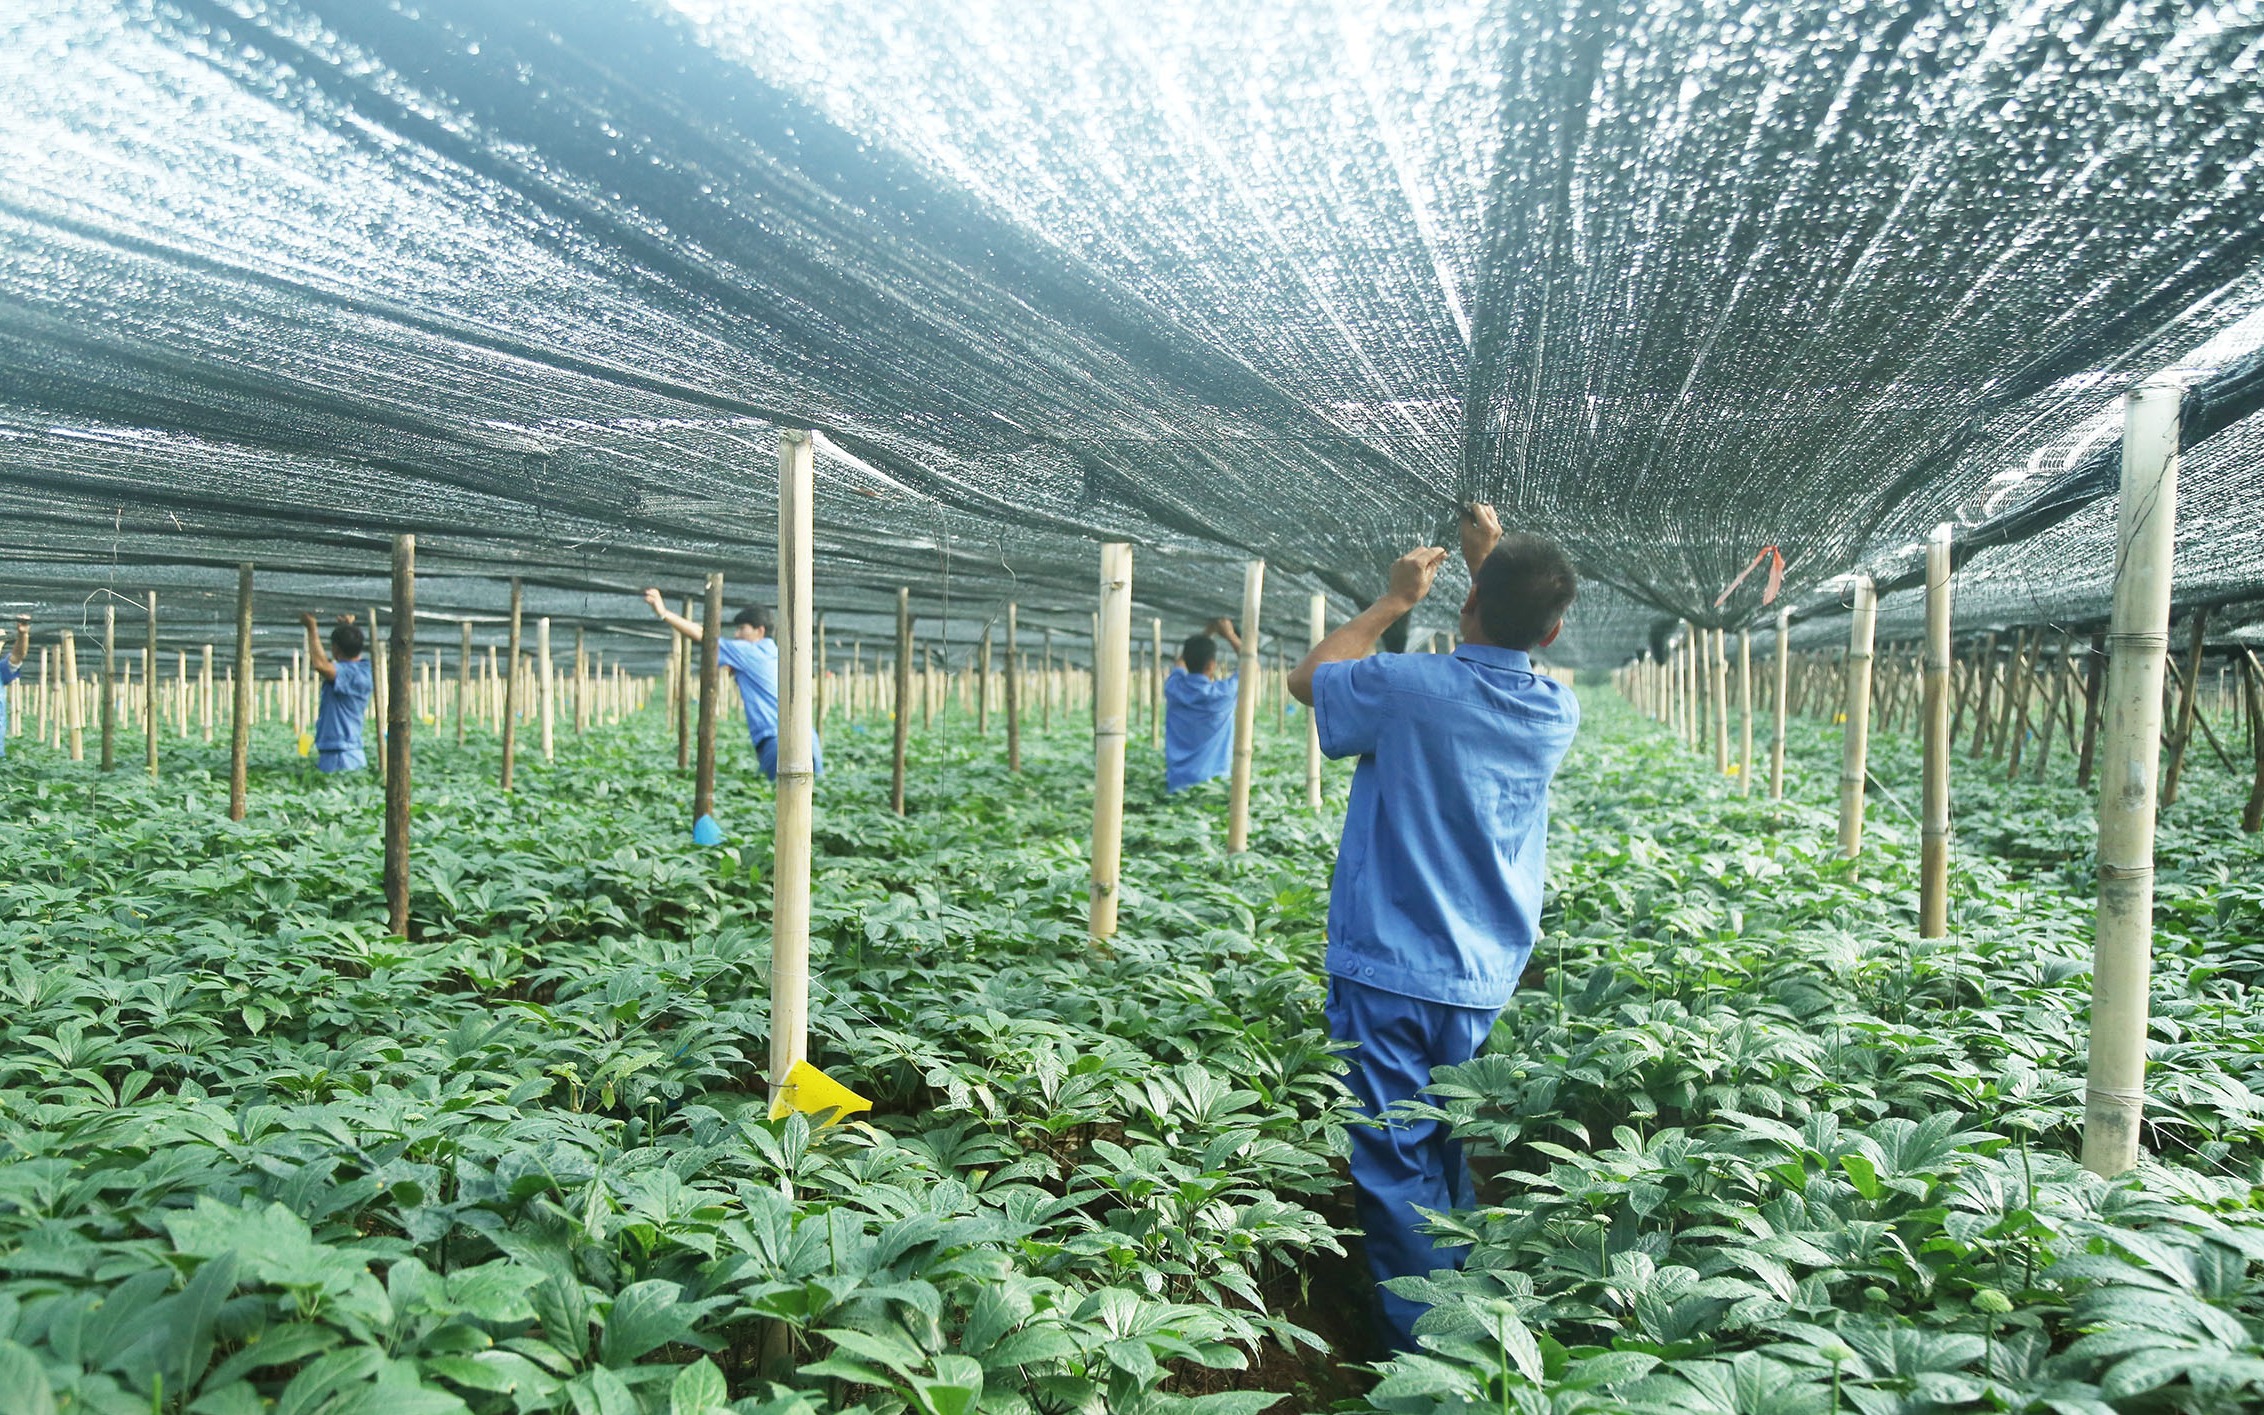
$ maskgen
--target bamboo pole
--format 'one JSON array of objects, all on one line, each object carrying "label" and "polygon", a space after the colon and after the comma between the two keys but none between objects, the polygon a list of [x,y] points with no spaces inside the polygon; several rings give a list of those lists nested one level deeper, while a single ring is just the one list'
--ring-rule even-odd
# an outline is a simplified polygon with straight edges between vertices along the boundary
[{"label": "bamboo pole", "polygon": [[549,616],[540,616],[537,621],[536,690],[539,713],[540,744],[544,763],[553,763],[555,759],[556,678],[551,647],[551,622]]},{"label": "bamboo pole", "polygon": [[[1305,775],[1307,807],[1317,813],[1323,806],[1321,755],[1316,716],[1309,707],[1304,714],[1306,729],[1306,766]],[[1312,593],[1309,598],[1309,649],[1319,646],[1326,633],[1327,598],[1324,593]]]},{"label": "bamboo pole", "polygon": [[1740,753],[1738,770],[1741,795],[1750,797],[1755,764],[1754,759],[1753,679],[1750,629],[1741,629],[1739,639],[1738,688],[1740,723]]},{"label": "bamboo pole", "polygon": [[2099,632],[2093,634],[2086,654],[2085,710],[2078,769],[2078,786],[2086,788],[2090,786],[2095,769],[2101,704],[2108,668],[2106,634]]},{"label": "bamboo pole", "polygon": [[2011,713],[2012,723],[2006,778],[2008,782],[2017,779],[2024,752],[2030,724],[2035,684],[2035,671],[2042,658],[2043,632],[2041,628],[2024,636],[2023,648],[2016,662],[2015,679],[2015,704]]},{"label": "bamboo pole", "polygon": [[143,683],[144,699],[144,724],[147,770],[153,781],[159,777],[159,725],[161,714],[158,686],[160,676],[157,663],[157,597],[155,591],[148,591],[146,603],[146,664]]},{"label": "bamboo pole", "polygon": [[2253,650],[2243,649],[2239,668],[2245,702],[2253,767],[2252,783],[2241,821],[2242,831],[2253,834],[2264,829],[2264,664],[2259,662]]},{"label": "bamboo pole", "polygon": [[115,651],[115,604],[105,602],[104,608],[104,630],[101,665],[100,746],[100,769],[106,773],[115,769],[115,736],[118,708]]},{"label": "bamboo pole", "polygon": [[509,604],[505,670],[501,687],[500,727],[502,738],[500,786],[503,791],[511,792],[515,760],[518,674],[522,632],[522,583],[515,575],[509,582]]},{"label": "bamboo pole", "polygon": [[1150,694],[1149,735],[1151,748],[1161,748],[1165,709],[1163,687],[1166,676],[1162,620],[1154,616],[1151,620],[1152,656],[1149,690]]},{"label": "bamboo pole", "polygon": [[908,587],[900,587],[897,593],[891,797],[891,809],[899,816],[906,815],[906,765],[912,701],[912,623]]},{"label": "bamboo pole", "polygon": [[231,737],[230,820],[240,821],[246,818],[248,755],[254,708],[253,621],[253,594],[254,566],[249,562],[238,566],[237,628]]},{"label": "bamboo pole", "polygon": [[699,820],[713,818],[717,762],[716,734],[720,685],[720,643],[723,633],[723,575],[710,572],[705,581],[704,614],[699,651],[698,709],[693,812],[696,830]]},{"label": "bamboo pole", "polygon": [[2045,779],[2053,742],[2058,726],[2062,705],[2065,699],[2068,677],[2067,664],[2072,654],[2072,635],[2062,633],[2057,666],[2051,674],[2051,689],[2047,702],[2043,728],[2039,734],[2035,758],[2034,779],[2040,782]]},{"label": "bamboo pole", "polygon": [[981,635],[979,651],[979,674],[975,691],[978,735],[987,737],[988,730],[990,690],[993,668],[992,643],[992,628],[987,622]]},{"label": "bamboo pole", "polygon": [[1007,724],[1007,750],[1009,770],[1018,773],[1021,769],[1021,663],[1018,652],[1016,603],[1009,601],[1006,607],[1005,684],[1005,709]]},{"label": "bamboo pole", "polygon": [[573,732],[578,739],[586,735],[590,718],[588,701],[591,688],[586,642],[586,626],[577,624],[574,633],[573,685]]},{"label": "bamboo pole", "polygon": [[1852,860],[1860,855],[1866,787],[1871,674],[1876,613],[1876,591],[1869,576],[1855,576],[1845,680],[1843,747],[1840,796],[1839,853]]},{"label": "bamboo pole", "polygon": [[1947,933],[1948,869],[1951,843],[1950,758],[1954,735],[1949,692],[1953,525],[1943,522],[1935,527],[1928,541],[1925,586],[1926,654],[1924,672],[1920,920],[1920,938],[1939,938]]},{"label": "bamboo pole", "polygon": [[2136,1164],[2143,1116],[2143,1083],[2148,1020],[2154,835],[2176,517],[2180,390],[2173,384],[2145,384],[2126,396],[2122,472],[2102,744],[2102,785],[2099,804],[2098,888],[2083,1164],[2097,1174],[2113,1178]]},{"label": "bamboo pole", "polygon": [[813,693],[813,714],[817,731],[823,732],[827,724],[832,695],[829,689],[829,640],[826,620],[821,615],[817,621],[815,640],[816,660]]},{"label": "bamboo pole", "polygon": [[1775,626],[1776,634],[1775,658],[1774,729],[1771,751],[1770,801],[1782,801],[1784,794],[1785,741],[1787,730],[1790,678],[1789,626],[1790,618],[1789,606],[1778,609]]},{"label": "bamboo pole", "polygon": [[372,704],[375,714],[375,726],[372,737],[376,744],[378,769],[382,777],[386,771],[389,747],[384,728],[389,719],[390,702],[392,697],[390,657],[380,642],[380,621],[377,609],[373,606],[368,609],[369,625],[365,651],[371,660],[373,685]]},{"label": "bamboo pole", "polygon": [[812,855],[811,834],[815,778],[812,625],[813,448],[809,432],[782,431],[779,450],[778,642],[778,735],[773,862],[773,912],[770,1020],[770,1083],[774,1100],[790,1071],[806,1055]]},{"label": "bamboo pole", "polygon": [[1728,775],[1730,763],[1726,645],[1726,635],[1724,629],[1716,628],[1710,631],[1701,631],[1706,636],[1709,680],[1709,710],[1712,733],[1716,775]]},{"label": "bamboo pole", "polygon": [[2175,729],[2171,736],[2162,782],[2162,806],[2167,807],[2177,800],[2183,761],[2195,729],[2199,673],[2204,653],[2209,610],[2203,607],[2192,613],[2189,654],[2181,676],[2179,709]]},{"label": "bamboo pole", "polygon": [[1099,624],[1094,646],[1096,768],[1089,907],[1089,935],[1097,941],[1116,933],[1120,876],[1131,628],[1132,548],[1127,543],[1111,542],[1101,546]]},{"label": "bamboo pole", "polygon": [[415,536],[399,533],[393,537],[391,576],[391,635],[386,667],[389,680],[384,728],[385,742],[384,771],[385,793],[383,879],[391,933],[407,938],[410,920],[410,888],[409,869],[415,655]]},{"label": "bamboo pole", "polygon": [[1043,647],[1042,668],[1040,680],[1041,716],[1041,731],[1049,731],[1053,700],[1054,658],[1053,645],[1053,629],[1049,626],[1043,631]]},{"label": "bamboo pole", "polygon": [[1978,760],[1986,749],[1990,726],[1993,721],[1992,710],[1993,692],[1996,680],[1996,633],[1992,632],[1985,636],[1976,666],[1979,676],[1979,687],[1975,718],[1975,729],[1968,755]]},{"label": "bamboo pole", "polygon": [[470,690],[470,665],[473,651],[471,623],[466,620],[460,622],[459,654],[456,699],[454,706],[454,724],[456,745],[460,748],[465,744],[467,700]]},{"label": "bamboo pole", "polygon": [[1250,792],[1252,777],[1256,711],[1261,674],[1261,626],[1265,565],[1261,558],[1246,562],[1241,633],[1242,649],[1238,657],[1232,760],[1228,852],[1240,853],[1247,849]]},{"label": "bamboo pole", "polygon": [[[692,645],[680,637],[676,646],[675,675],[672,690],[678,697],[675,716],[677,753],[677,770],[681,773],[691,770],[693,697],[696,675]],[[703,611],[688,597],[683,603],[683,617],[690,620]]]}]

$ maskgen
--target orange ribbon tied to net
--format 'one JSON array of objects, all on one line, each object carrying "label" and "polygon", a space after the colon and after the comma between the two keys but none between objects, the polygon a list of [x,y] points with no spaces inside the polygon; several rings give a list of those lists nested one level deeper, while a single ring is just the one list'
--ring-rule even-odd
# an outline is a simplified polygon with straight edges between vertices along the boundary
[{"label": "orange ribbon tied to net", "polygon": [[1718,609],[1766,559],[1770,562],[1770,571],[1764,590],[1762,602],[1764,606],[1772,603],[1779,594],[1786,565],[1785,559],[1776,545],[1772,544],[1761,548],[1743,571],[1731,582],[1713,603]]}]

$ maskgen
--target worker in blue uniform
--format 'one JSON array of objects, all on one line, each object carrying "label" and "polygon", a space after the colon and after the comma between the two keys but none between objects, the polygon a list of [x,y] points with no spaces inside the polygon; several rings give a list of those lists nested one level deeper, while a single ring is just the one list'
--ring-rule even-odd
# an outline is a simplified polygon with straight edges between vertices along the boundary
[{"label": "worker in blue uniform", "polygon": [[366,657],[366,635],[351,613],[341,616],[329,635],[330,653],[326,654],[315,614],[308,612],[300,615],[307,637],[308,663],[322,679],[313,742],[315,765],[325,774],[364,768],[367,764],[363,738],[363,716],[374,689],[373,669]]},{"label": "worker in blue uniform", "polygon": [[1225,673],[1218,657],[1218,638],[1222,638],[1240,655],[1242,645],[1229,618],[1213,619],[1207,630],[1185,640],[1162,692],[1167,706],[1164,735],[1166,793],[1174,794],[1227,773],[1231,763],[1233,715],[1237,691],[1237,675]]},{"label": "worker in blue uniform", "polygon": [[[763,774],[775,782],[777,775],[777,738],[779,730],[777,679],[777,649],[770,612],[760,607],[743,609],[734,617],[732,634],[717,645],[719,666],[732,672],[742,703],[745,723]],[[703,627],[669,610],[658,588],[645,589],[644,599],[657,616],[694,644],[704,640]],[[812,772],[822,772],[822,751],[813,727],[811,746]]]},{"label": "worker in blue uniform", "polygon": [[1534,669],[1529,654],[1554,642],[1575,593],[1576,572],[1561,548],[1540,536],[1502,534],[1492,507],[1473,505],[1465,510],[1460,539],[1473,586],[1460,611],[1460,647],[1451,655],[1370,654],[1381,634],[1426,598],[1446,550],[1421,547],[1395,561],[1384,597],[1324,638],[1290,674],[1289,691],[1314,709],[1321,750],[1333,758],[1358,757],[1332,886],[1327,928],[1328,1018],[1333,1039],[1351,1043],[1347,1083],[1376,1125],[1350,1127],[1351,1171],[1369,1266],[1378,1284],[1385,1342],[1394,1350],[1415,1350],[1414,1324],[1426,1307],[1382,1284],[1459,1265],[1467,1250],[1437,1247],[1420,1229],[1425,1213],[1472,1207],[1475,1198],[1460,1146],[1440,1122],[1393,1116],[1392,1105],[1416,1097],[1438,1067],[1467,1062],[1479,1052],[1515,986],[1539,931],[1548,786],[1573,739],[1580,713],[1571,688]]},{"label": "worker in blue uniform", "polygon": [[5,654],[0,656],[0,758],[5,756],[9,723],[10,697],[9,686],[15,683],[20,676],[22,665],[29,653],[30,622],[28,616],[19,615],[16,619],[12,643]]}]

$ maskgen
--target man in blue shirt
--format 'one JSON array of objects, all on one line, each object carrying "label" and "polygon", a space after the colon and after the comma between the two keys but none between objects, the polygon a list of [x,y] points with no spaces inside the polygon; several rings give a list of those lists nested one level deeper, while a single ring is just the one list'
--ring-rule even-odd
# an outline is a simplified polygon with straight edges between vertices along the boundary
[{"label": "man in blue shirt", "polygon": [[0,657],[0,758],[4,758],[6,751],[11,693],[7,689],[20,678],[22,664],[28,655],[29,645],[29,616],[17,616],[13,641],[6,655]]},{"label": "man in blue shirt", "polygon": [[1392,1120],[1388,1108],[1418,1095],[1436,1068],[1472,1060],[1511,994],[1539,931],[1548,784],[1571,743],[1580,716],[1571,689],[1534,670],[1528,653],[1553,642],[1575,594],[1576,572],[1560,547],[1536,535],[1503,536],[1491,507],[1476,504],[1465,511],[1461,540],[1473,587],[1460,610],[1460,647],[1451,655],[1369,654],[1384,630],[1423,601],[1446,551],[1424,546],[1394,562],[1386,595],[1318,644],[1289,677],[1290,692],[1314,709],[1321,749],[1330,757],[1358,757],[1331,893],[1326,961],[1331,1037],[1352,1044],[1347,1083],[1378,1126],[1351,1128],[1351,1169],[1368,1262],[1378,1284],[1387,1342],[1396,1350],[1414,1350],[1413,1324],[1426,1308],[1379,1285],[1459,1264],[1464,1250],[1440,1250],[1419,1230],[1423,1214],[1475,1205],[1462,1150],[1440,1122]]},{"label": "man in blue shirt", "polygon": [[[718,664],[732,672],[741,697],[746,725],[763,773],[774,782],[777,776],[778,697],[777,690],[777,645],[771,636],[772,622],[768,609],[750,608],[741,610],[734,618],[732,636],[718,643]],[[704,640],[703,627],[668,610],[659,589],[648,588],[643,596],[656,615],[694,644]],[[813,729],[811,749],[812,771],[822,773],[822,749]]]},{"label": "man in blue shirt", "polygon": [[362,734],[363,715],[374,689],[372,665],[364,658],[366,639],[351,613],[342,616],[329,635],[330,655],[325,655],[315,614],[308,612],[300,616],[307,635],[309,665],[322,679],[313,742],[316,768],[325,773],[364,769],[366,763]]},{"label": "man in blue shirt", "polygon": [[1165,720],[1166,791],[1173,794],[1229,772],[1231,761],[1233,712],[1237,691],[1236,675],[1225,674],[1218,660],[1216,633],[1239,653],[1242,647],[1229,618],[1213,619],[1207,631],[1188,637],[1162,690],[1168,709]]}]

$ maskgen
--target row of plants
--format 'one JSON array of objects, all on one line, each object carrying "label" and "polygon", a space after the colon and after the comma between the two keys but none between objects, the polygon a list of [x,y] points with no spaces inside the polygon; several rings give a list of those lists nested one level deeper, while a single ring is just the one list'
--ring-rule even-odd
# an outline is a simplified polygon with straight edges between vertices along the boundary
[{"label": "row of plants", "polygon": [[568,744],[550,769],[522,761],[515,795],[495,791],[491,748],[419,744],[412,938],[388,937],[377,892],[377,784],[285,768],[257,777],[248,821],[230,825],[210,754],[173,752],[163,783],[12,752],[0,801],[0,949],[0,1410],[255,1415],[896,1411],[1255,1411],[1278,1402],[1247,1367],[1323,1363],[1323,1341],[1292,1317],[1312,1255],[1334,1258],[1337,1129],[1346,1112],[1313,978],[1332,837],[1269,776],[1254,851],[1222,869],[1218,801],[1137,789],[1128,818],[1124,935],[1097,951],[1083,933],[1089,741],[1028,738],[1020,777],[962,724],[918,740],[911,814],[885,809],[886,737],[835,733],[817,815],[813,1058],[877,1102],[855,1125],[767,1118],[767,794],[740,743],[727,746],[721,808],[737,843],[695,850],[684,828],[686,788],[656,720]]},{"label": "row of plants", "polygon": [[1897,784],[1918,779],[1912,744],[1898,739],[1875,752],[1870,828],[1861,862],[1838,859],[1831,810],[1836,739],[1806,732],[1795,742],[1788,805],[1751,798],[1657,731],[1594,714],[1555,800],[1549,939],[1482,1058],[1441,1075],[1430,1102],[1482,1156],[1481,1208],[1441,1219],[1439,1235],[1472,1246],[1465,1271],[1406,1285],[1435,1302],[1424,1352],[1394,1361],[1368,1399],[1388,1411],[1866,1412],[2247,1410],[2264,1404],[2264,1030],[2251,991],[2264,945],[2264,849],[2225,826],[2242,783],[2212,770],[2190,779],[2161,831],[2146,1166],[2111,1184],[2079,1169],[2093,871],[2092,802],[2068,780],[2010,785],[1960,758],[1952,935],[1921,943],[1914,925],[1916,835]]}]

